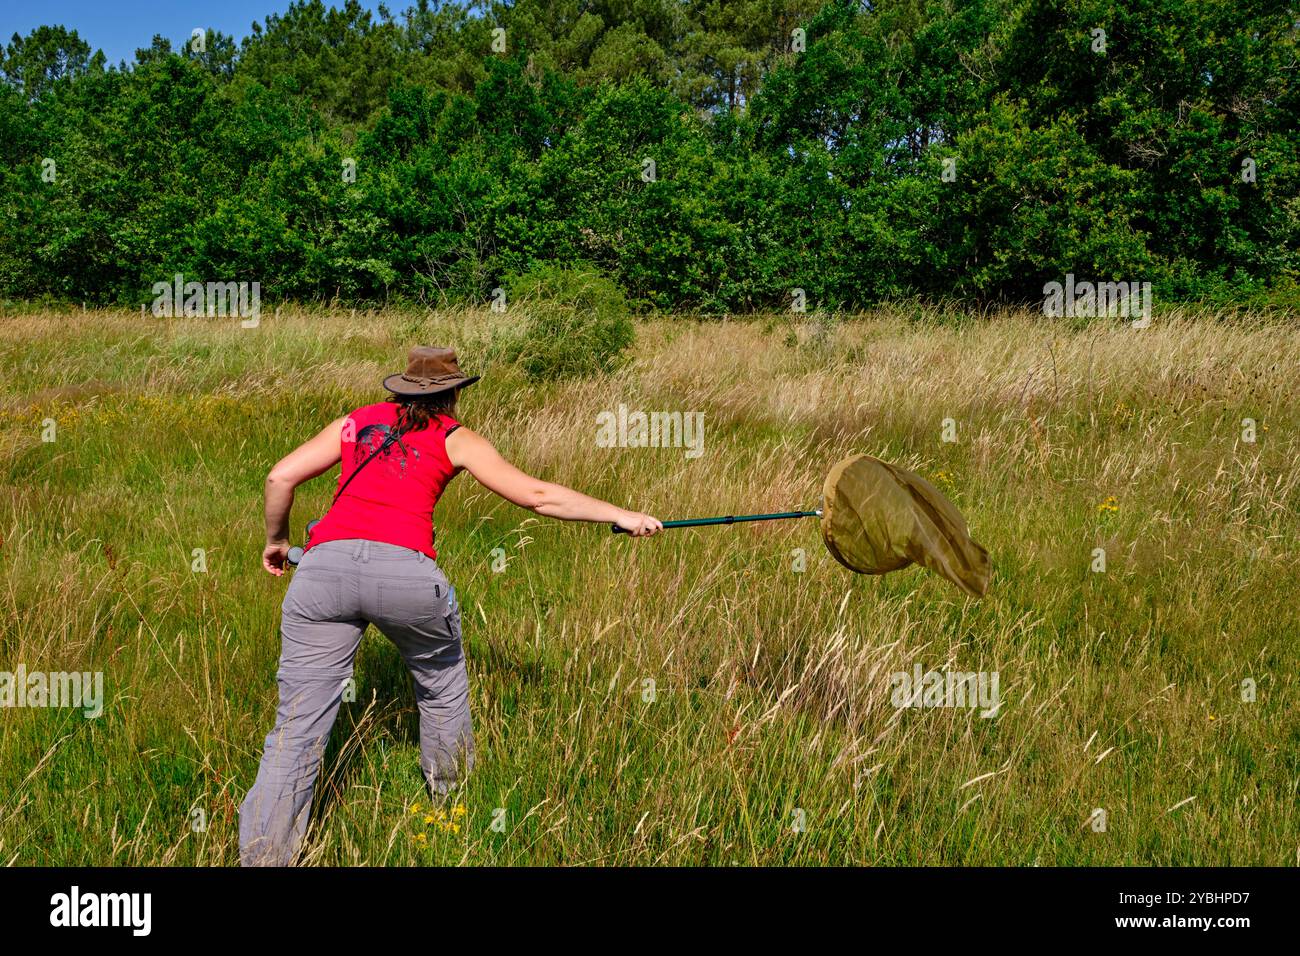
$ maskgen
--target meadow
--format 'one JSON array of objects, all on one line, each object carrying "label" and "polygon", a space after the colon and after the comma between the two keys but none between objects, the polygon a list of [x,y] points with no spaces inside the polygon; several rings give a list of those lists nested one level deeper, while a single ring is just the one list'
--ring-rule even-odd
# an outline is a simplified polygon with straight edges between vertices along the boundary
[{"label": "meadow", "polygon": [[[452,803],[431,808],[418,767],[413,694],[398,653],[372,629],[357,658],[357,700],[344,704],[320,781],[305,865],[1296,865],[1300,860],[1300,560],[1300,328],[1292,315],[1158,307],[1151,327],[903,305],[847,316],[642,320],[628,364],[608,375],[533,384],[512,363],[479,361],[509,312],[285,310],[250,330],[229,319],[157,319],[130,312],[21,310],[0,312],[0,670],[103,671],[103,716],[56,708],[0,710],[0,863],[34,865],[231,865],[237,862],[237,807],[251,783],[274,711],[279,607],[286,583],[260,570],[262,479],[276,460],[336,416],[383,396],[379,384],[415,343],[452,344],[483,381],[465,393],[460,417],[527,471],[665,518],[817,507],[823,475],[835,460],[863,451],[921,472],[952,498],[994,560],[993,586],[977,601],[922,569],[856,577],[826,554],[815,519],[674,531],[636,542],[600,526],[541,521],[459,476],[435,513],[439,558],[461,597],[478,753],[477,767]],[[917,666],[998,673],[1002,705],[991,718],[969,708],[896,708],[890,676]],[[618,407],[703,413],[703,449],[598,447],[597,416]],[[293,537],[330,502],[332,474],[298,490]]]}]

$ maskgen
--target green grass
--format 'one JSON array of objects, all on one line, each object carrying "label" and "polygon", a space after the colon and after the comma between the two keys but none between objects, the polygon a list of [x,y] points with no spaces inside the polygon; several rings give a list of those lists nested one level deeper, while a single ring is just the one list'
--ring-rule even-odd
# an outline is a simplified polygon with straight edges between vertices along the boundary
[{"label": "green grass", "polygon": [[[229,865],[237,862],[237,806],[251,783],[275,706],[278,610],[285,583],[260,571],[262,479],[273,462],[336,415],[381,396],[378,383],[417,341],[457,345],[465,369],[487,374],[466,396],[461,417],[527,470],[663,518],[814,507],[830,463],[860,450],[937,477],[994,558],[994,585],[980,602],[917,568],[879,578],[851,576],[824,551],[815,521],[686,530],[634,542],[603,528],[538,520],[458,477],[435,515],[441,562],[461,595],[479,761],[462,795],[458,832],[426,824],[410,685],[397,652],[372,630],[357,660],[358,701],[344,705],[322,776],[304,861],[321,864],[693,864],[1294,865],[1298,859],[1300,508],[1300,330],[1284,317],[1160,314],[1145,332],[1106,323],[1076,328],[1021,313],[953,322],[909,308],[826,322],[643,322],[631,363],[608,378],[531,385],[515,368],[482,366],[474,357],[506,314],[284,314],[248,331],[223,320],[156,320],[126,313],[7,314],[0,328],[0,670],[103,671],[107,705],[97,720],[70,710],[0,709],[0,863]],[[993,720],[964,709],[894,709],[888,675],[922,668],[998,671],[1004,705]],[[595,415],[618,407],[704,412],[705,454],[688,460],[679,449],[598,449]],[[329,503],[330,480],[299,488],[293,535]],[[1242,418],[1258,421],[1257,442],[1242,442]],[[1106,573],[1089,570],[1095,547],[1107,549]],[[957,443],[940,441],[943,418],[957,422]],[[1088,825],[1094,807],[1107,810],[1105,833]],[[506,548],[508,568],[492,572],[493,548]],[[793,549],[806,549],[807,571],[793,572]],[[206,551],[206,574],[190,570],[197,548]],[[56,441],[40,441],[45,418],[57,424]],[[1244,678],[1257,682],[1257,700],[1242,701]]]}]

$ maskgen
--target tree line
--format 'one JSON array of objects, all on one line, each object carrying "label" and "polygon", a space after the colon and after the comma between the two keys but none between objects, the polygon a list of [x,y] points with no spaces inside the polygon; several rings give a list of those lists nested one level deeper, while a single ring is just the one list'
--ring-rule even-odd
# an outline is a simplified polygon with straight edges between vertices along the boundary
[{"label": "tree line", "polygon": [[788,307],[798,289],[810,307],[852,307],[904,296],[1030,302],[1068,274],[1093,281],[1151,282],[1156,298],[1295,303],[1300,250],[1300,8],[1275,0],[877,0],[529,0],[484,4],[419,2],[401,13],[296,0],[284,14],[265,17],[241,43],[213,30],[172,41],[158,35],[128,63],[109,64],[71,29],[44,26],[4,46],[0,74],[0,296],[137,305],[177,273],[203,281],[260,281],[263,298],[354,303],[484,301],[511,276],[551,264],[581,264],[611,279],[640,307],[712,313]]}]

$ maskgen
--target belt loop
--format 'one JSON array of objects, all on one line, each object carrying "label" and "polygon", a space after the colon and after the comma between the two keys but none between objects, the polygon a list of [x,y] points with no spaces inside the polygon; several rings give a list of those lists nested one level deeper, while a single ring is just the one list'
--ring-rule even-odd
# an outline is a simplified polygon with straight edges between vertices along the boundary
[{"label": "belt loop", "polygon": [[370,559],[370,548],[371,542],[367,539],[362,540],[362,563],[369,563]]},{"label": "belt loop", "polygon": [[352,551],[351,558],[355,564],[360,558],[361,546],[362,542],[358,539],[354,544]]}]

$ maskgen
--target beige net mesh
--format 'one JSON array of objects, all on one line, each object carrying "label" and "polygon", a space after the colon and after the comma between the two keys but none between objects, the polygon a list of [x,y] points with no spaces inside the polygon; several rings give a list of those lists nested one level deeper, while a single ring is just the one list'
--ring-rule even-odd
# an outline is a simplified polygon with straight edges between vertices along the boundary
[{"label": "beige net mesh", "polygon": [[841,564],[859,573],[882,574],[905,567],[914,562],[935,571],[974,597],[986,593],[992,571],[988,551],[971,539],[963,516],[935,487],[916,474],[867,455],[858,455],[834,464],[823,487],[822,535],[830,552]]}]

